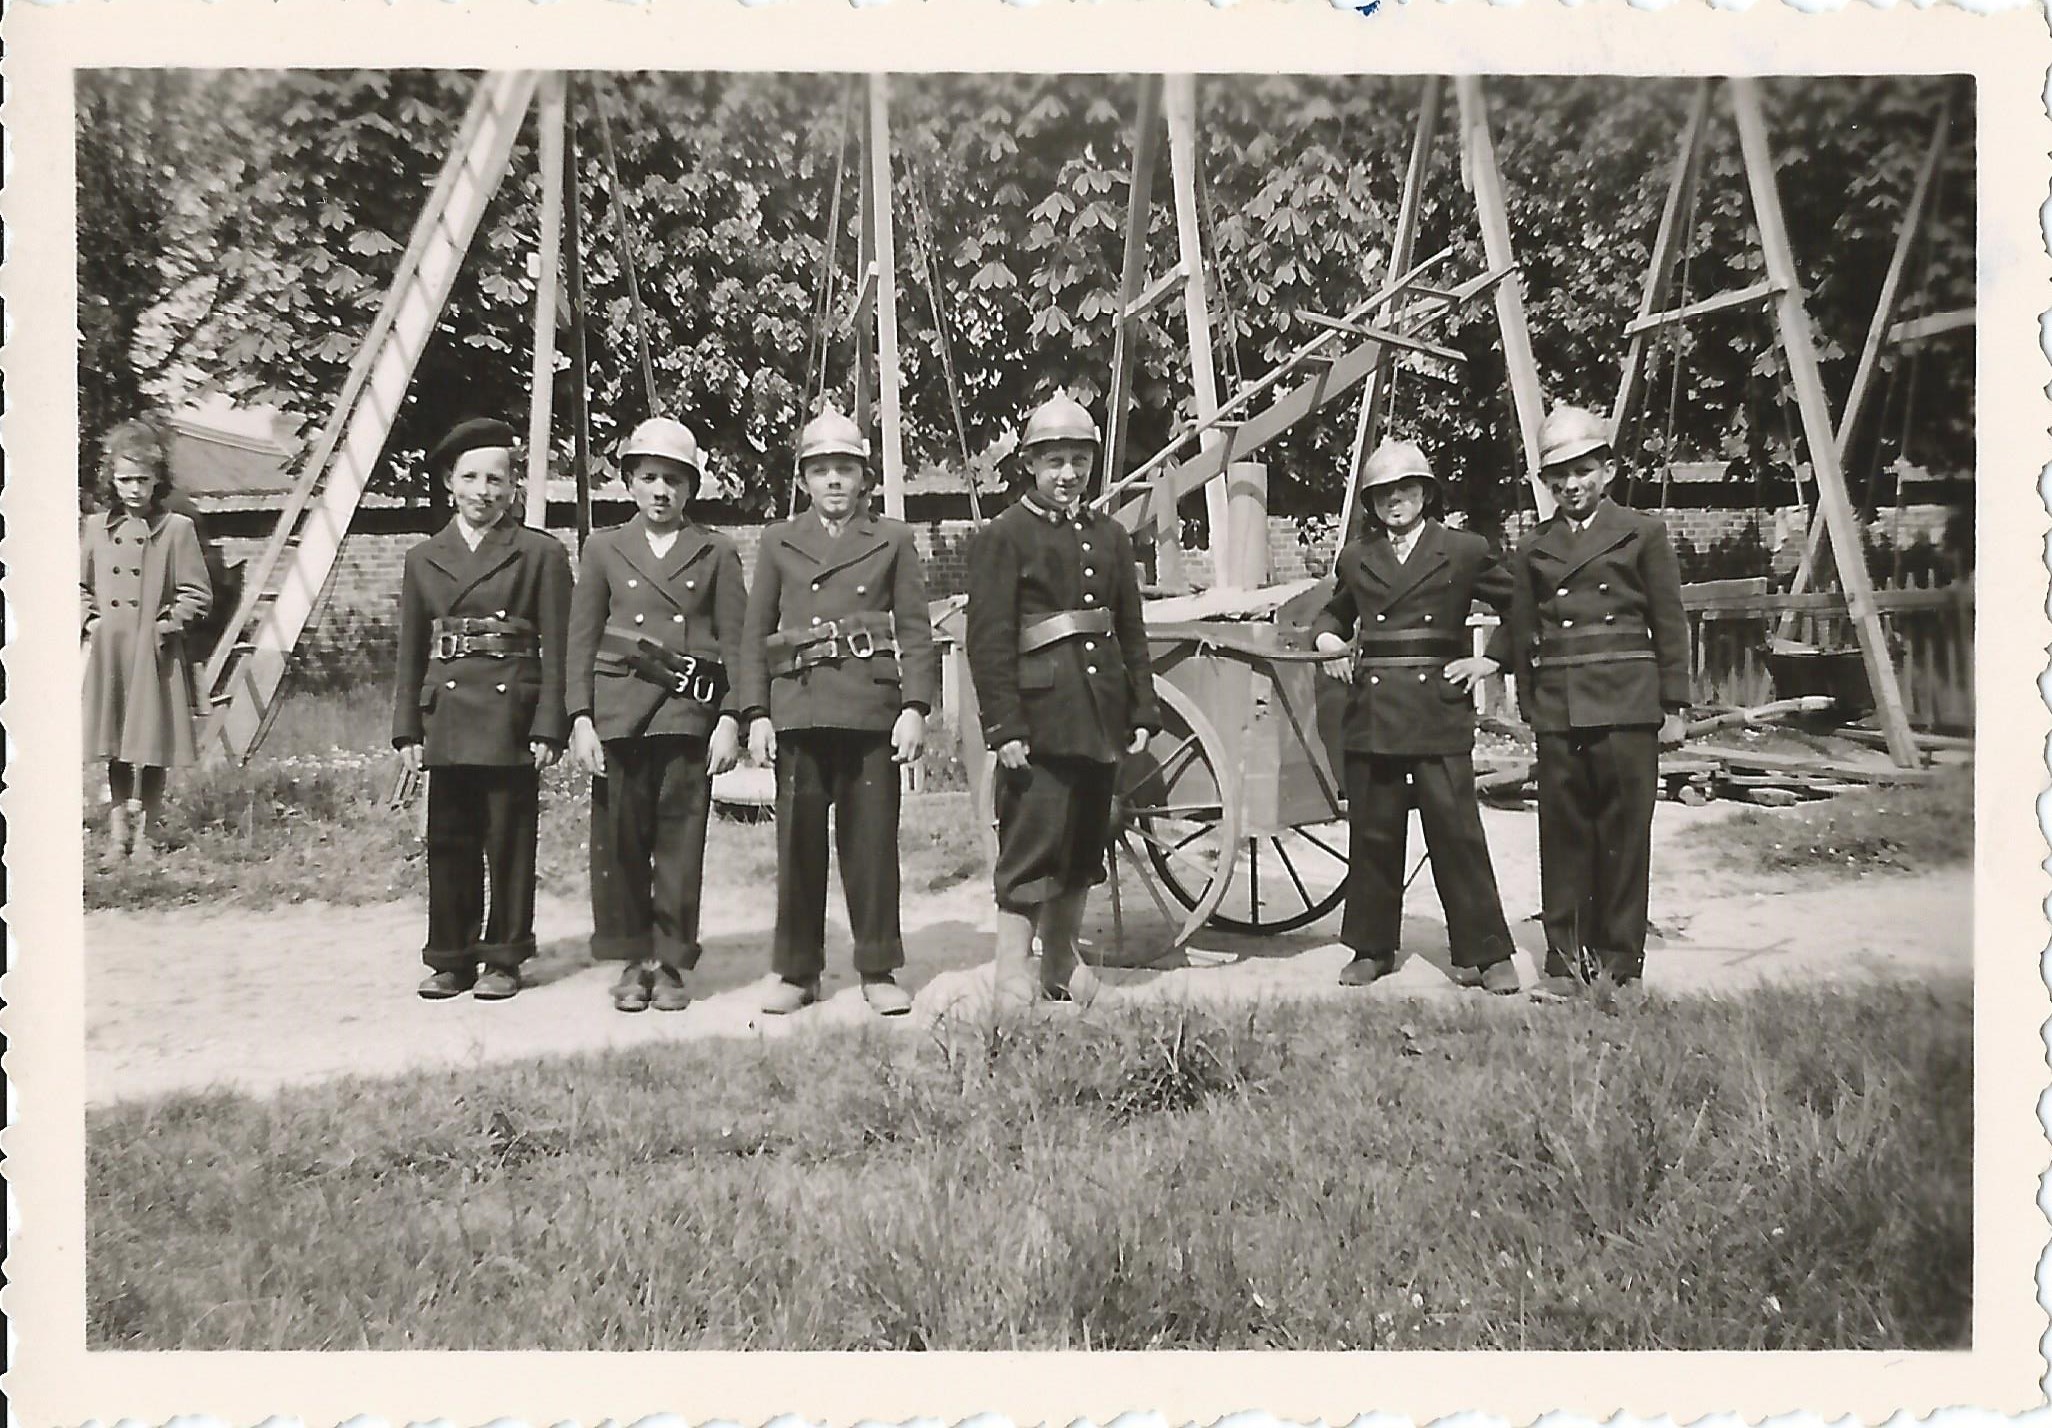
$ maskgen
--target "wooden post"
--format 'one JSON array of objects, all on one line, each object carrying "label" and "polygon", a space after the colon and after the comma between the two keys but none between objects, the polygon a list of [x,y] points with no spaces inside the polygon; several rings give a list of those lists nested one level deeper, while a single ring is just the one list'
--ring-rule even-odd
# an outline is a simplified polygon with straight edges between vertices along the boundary
[{"label": "wooden post", "polygon": [[526,524],[536,529],[545,529],[552,401],[555,369],[564,191],[566,75],[553,71],[541,78],[536,115],[541,199],[537,281],[533,323],[532,385],[528,431],[528,464],[525,506]]},{"label": "wooden post", "polygon": [[866,103],[861,112],[860,134],[862,159],[858,163],[859,214],[857,260],[855,274],[857,301],[852,317],[852,363],[854,379],[854,419],[867,437],[872,423],[874,405],[871,363],[874,355],[875,289],[870,277],[875,261],[875,238],[873,169],[868,160],[872,145],[873,112]]},{"label": "wooden post", "polygon": [[[1712,81],[1702,80],[1695,91],[1671,175],[1669,187],[1653,245],[1638,317],[1642,322],[1663,308],[1676,256],[1689,237],[1681,231],[1681,216],[1689,207],[1698,182],[1701,142],[1708,118],[1712,94]],[[1639,330],[1631,336],[1610,418],[1613,442],[1623,439],[1625,424],[1635,403],[1648,343],[1653,339],[1653,330]]]},{"label": "wooden post", "polygon": [[869,158],[871,170],[871,208],[875,227],[874,248],[878,274],[875,299],[878,341],[878,379],[881,413],[881,468],[884,514],[891,519],[904,518],[903,468],[894,237],[891,188],[891,145],[888,114],[888,75],[876,74],[869,79]]},{"label": "wooden post", "polygon": [[[1422,200],[1423,185],[1443,103],[1444,77],[1431,74],[1425,77],[1414,141],[1406,171],[1392,248],[1386,270],[1392,277],[1407,272],[1411,267]],[[1366,382],[1342,497],[1341,515],[1334,548],[1334,565],[1351,535],[1358,498],[1357,486],[1365,461],[1383,432],[1389,370],[1394,354],[1386,350],[1380,353]]]},{"label": "wooden post", "polygon": [[1891,757],[1901,767],[1919,767],[1921,758],[1908,724],[1896,671],[1889,655],[1848,494],[1815,353],[1814,340],[1786,231],[1756,80],[1735,77],[1727,82],[1769,276],[1783,289],[1775,302],[1777,321],[1816,478],[1818,505],[1832,532],[1834,558]]},{"label": "wooden post", "polygon": [[[1841,467],[1850,458],[1853,438],[1857,433],[1881,353],[1900,301],[1901,284],[1918,241],[1929,194],[1947,148],[1954,96],[1949,91],[1940,111],[1932,141],[1917,174],[1899,231],[1897,241],[1838,426],[1835,442]],[[1801,561],[1793,577],[1790,594],[1800,594],[1811,586],[1829,526],[1813,514]],[[1784,638],[1789,631],[1785,615],[1782,631]]]},{"label": "wooden post", "polygon": [[1140,79],[1128,207],[1118,303],[1114,318],[1114,343],[1111,382],[1106,400],[1103,485],[1108,486],[1122,474],[1128,433],[1127,412],[1136,353],[1132,330],[1134,322],[1125,315],[1146,283],[1147,240],[1162,113],[1162,77],[1144,74]]},{"label": "wooden post", "polygon": [[1269,579],[1268,540],[1268,485],[1266,464],[1254,461],[1231,462],[1226,473],[1228,519],[1233,533],[1228,547],[1234,564],[1217,570],[1217,588],[1260,589]]},{"label": "wooden post", "polygon": [[581,192],[578,181],[579,167],[574,124],[566,97],[564,245],[565,274],[570,322],[570,353],[572,380],[570,389],[577,548],[581,552],[592,527],[586,302],[581,253]]},{"label": "wooden post", "polygon": [[[1196,197],[1196,80],[1193,74],[1169,75],[1164,88],[1180,263],[1186,274],[1183,290],[1193,389],[1198,420],[1208,420],[1217,413],[1219,402],[1211,338],[1208,298]],[[1205,488],[1215,579],[1222,583],[1231,562],[1225,475],[1222,471]],[[1215,427],[1199,436],[1200,449],[1210,452],[1225,438]]]},{"label": "wooden post", "polygon": [[[1538,433],[1544,414],[1544,398],[1531,348],[1522,295],[1522,275],[1513,271],[1495,290],[1494,298],[1528,476],[1540,520],[1550,518],[1555,503],[1538,476]],[[1486,99],[1478,76],[1456,76],[1456,90],[1462,125],[1463,153],[1474,198],[1488,265],[1493,269],[1515,264],[1504,195],[1489,126]]]}]

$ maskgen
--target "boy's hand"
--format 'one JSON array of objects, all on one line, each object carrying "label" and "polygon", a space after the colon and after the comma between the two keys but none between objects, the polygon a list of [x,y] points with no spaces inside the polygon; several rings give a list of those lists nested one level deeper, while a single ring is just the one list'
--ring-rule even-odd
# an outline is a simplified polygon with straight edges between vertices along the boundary
[{"label": "boy's hand", "polygon": [[1329,676],[1343,682],[1351,683],[1353,678],[1353,666],[1348,642],[1328,630],[1317,635],[1314,645],[1318,651],[1337,656],[1325,662],[1322,667]]},{"label": "boy's hand", "polygon": [[1669,712],[1664,715],[1659,731],[1658,740],[1660,747],[1670,749],[1679,747],[1685,742],[1687,735],[1687,722],[1685,716],[1678,712]]},{"label": "boy's hand", "polygon": [[717,722],[709,740],[708,751],[708,772],[716,777],[733,769],[739,763],[740,751],[738,720],[731,717],[722,717]]},{"label": "boy's hand", "polygon": [[1006,768],[1015,769],[1025,768],[1030,759],[1030,748],[1026,740],[1012,739],[1000,746],[996,754],[999,763]]},{"label": "boy's hand", "polygon": [[1450,662],[1444,669],[1444,677],[1465,691],[1471,692],[1479,682],[1497,673],[1500,667],[1496,661],[1486,656],[1474,656]]},{"label": "boy's hand", "polygon": [[1143,753],[1146,749],[1152,732],[1145,728],[1136,728],[1131,732],[1126,751],[1130,755],[1137,755]]},{"label": "boy's hand", "polygon": [[423,745],[416,741],[401,746],[399,752],[403,771],[409,775],[418,775],[423,771],[424,763]]},{"label": "boy's hand", "polygon": [[891,734],[894,761],[903,764],[914,762],[921,756],[926,733],[926,719],[917,708],[905,708],[900,711]]},{"label": "boy's hand", "polygon": [[539,772],[551,767],[561,758],[562,750],[555,745],[538,740],[534,740],[529,743],[534,768]]},{"label": "boy's hand", "polygon": [[758,766],[769,766],[775,762],[777,755],[777,740],[774,726],[768,716],[759,716],[751,722],[749,734],[749,751],[752,759]]},{"label": "boy's hand", "polygon": [[570,740],[570,755],[574,765],[594,777],[605,777],[604,757],[602,744],[589,717],[580,715],[574,723]]}]

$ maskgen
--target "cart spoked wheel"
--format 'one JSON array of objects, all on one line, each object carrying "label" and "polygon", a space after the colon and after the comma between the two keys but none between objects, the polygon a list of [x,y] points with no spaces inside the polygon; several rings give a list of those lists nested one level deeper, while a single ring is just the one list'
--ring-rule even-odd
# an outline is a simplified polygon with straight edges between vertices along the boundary
[{"label": "cart spoked wheel", "polygon": [[1174,932],[1172,948],[1181,947],[1210,917],[1227,891],[1240,816],[1237,782],[1220,735],[1188,696],[1165,680],[1156,678],[1155,691],[1162,708],[1163,725],[1141,753],[1126,756],[1121,765],[1114,800],[1111,837],[1113,914],[1122,938],[1124,888],[1135,880]]},{"label": "cart spoked wheel", "polygon": [[[1277,833],[1245,837],[1238,841],[1236,862],[1224,895],[1209,916],[1210,925],[1224,930],[1257,935],[1273,935],[1305,927],[1334,911],[1344,902],[1349,827],[1342,819],[1290,827]],[[1177,882],[1175,865],[1160,870],[1171,894],[1186,906],[1195,906],[1192,892]]]}]

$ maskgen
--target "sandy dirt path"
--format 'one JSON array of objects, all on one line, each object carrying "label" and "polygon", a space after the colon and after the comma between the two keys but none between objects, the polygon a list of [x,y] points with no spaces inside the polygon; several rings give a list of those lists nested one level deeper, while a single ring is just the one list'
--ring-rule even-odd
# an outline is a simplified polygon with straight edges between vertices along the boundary
[{"label": "sandy dirt path", "polygon": [[[871,1021],[848,969],[845,924],[831,931],[825,1001],[793,1018],[762,1017],[756,1009],[766,970],[774,902],[767,887],[759,899],[726,899],[707,908],[696,1002],[682,1013],[617,1014],[606,997],[615,967],[591,963],[584,945],[590,918],[582,901],[543,897],[537,913],[542,952],[530,967],[530,988],[508,1003],[424,1002],[413,995],[423,911],[418,898],[371,906],[90,913],[87,918],[87,1102],[95,1104],[218,1085],[254,1092],[351,1075],[392,1076],[425,1066],[453,1067],[708,1037],[781,1037]],[[1972,885],[1967,867],[1914,876],[1745,878],[1712,870],[1701,852],[1674,839],[1681,828],[1728,816],[1729,805],[1697,809],[1662,803],[1656,824],[1655,943],[1649,950],[1648,986],[1662,993],[1716,993],[1779,978],[1933,977],[1971,973]],[[1199,932],[1189,957],[1109,969],[1112,998],[1247,1002],[1269,997],[1477,997],[1447,976],[1446,932],[1427,871],[1407,899],[1405,964],[1370,993],[1339,988],[1338,914],[1296,934],[1262,939]],[[905,1035],[923,1034],[940,1017],[972,1013],[988,994],[989,898],[986,881],[905,899],[906,984],[918,994],[914,1015],[888,1025]],[[1525,977],[1542,942],[1536,922],[1536,821],[1530,813],[1484,811]],[[1129,892],[1126,961],[1137,962],[1163,947],[1163,924],[1133,914],[1145,896]],[[1112,957],[1109,929],[1100,916],[1090,930],[1099,956]]]}]

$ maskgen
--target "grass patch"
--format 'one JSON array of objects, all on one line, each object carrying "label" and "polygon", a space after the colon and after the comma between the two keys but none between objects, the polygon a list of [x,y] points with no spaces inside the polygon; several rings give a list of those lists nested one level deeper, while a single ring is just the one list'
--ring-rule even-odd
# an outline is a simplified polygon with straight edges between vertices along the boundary
[{"label": "grass patch", "polygon": [[[399,763],[388,741],[389,711],[383,691],[361,688],[293,696],[259,757],[245,767],[203,766],[173,773],[160,835],[167,851],[144,864],[110,861],[98,856],[107,827],[103,768],[87,766],[85,906],[134,910],[198,904],[231,904],[260,909],[308,900],[351,906],[425,893],[425,864],[419,806],[390,808]],[[988,866],[983,834],[974,824],[967,793],[947,792],[907,798],[900,823],[904,886],[932,892],[984,874]],[[589,779],[561,763],[544,776],[537,866],[541,889],[562,896],[584,896],[589,883]],[[708,831],[706,894],[757,892],[776,881],[775,825],[716,819]]]},{"label": "grass patch", "polygon": [[1095,1019],[985,1026],[925,1043],[869,1030],[758,1044],[681,1045],[288,1091],[272,1099],[196,1093],[91,1111],[88,1117],[88,1341],[131,1349],[1238,1348],[1955,1348],[1968,1338],[1971,1247],[1971,1027],[1965,986],[1764,992],[1727,1000],[1648,1001],[1612,1018],[1581,1006],[1311,1004],[1262,1008],[1231,1020],[1165,1008],[1124,1008]]},{"label": "grass patch", "polygon": [[1707,848],[1724,864],[1743,871],[1773,873],[1835,869],[1853,876],[1880,870],[1914,872],[1971,862],[1974,844],[1972,770],[1958,768],[1926,785],[1870,788],[1784,809],[1747,808],[1717,822],[1688,829],[1683,839]]}]

